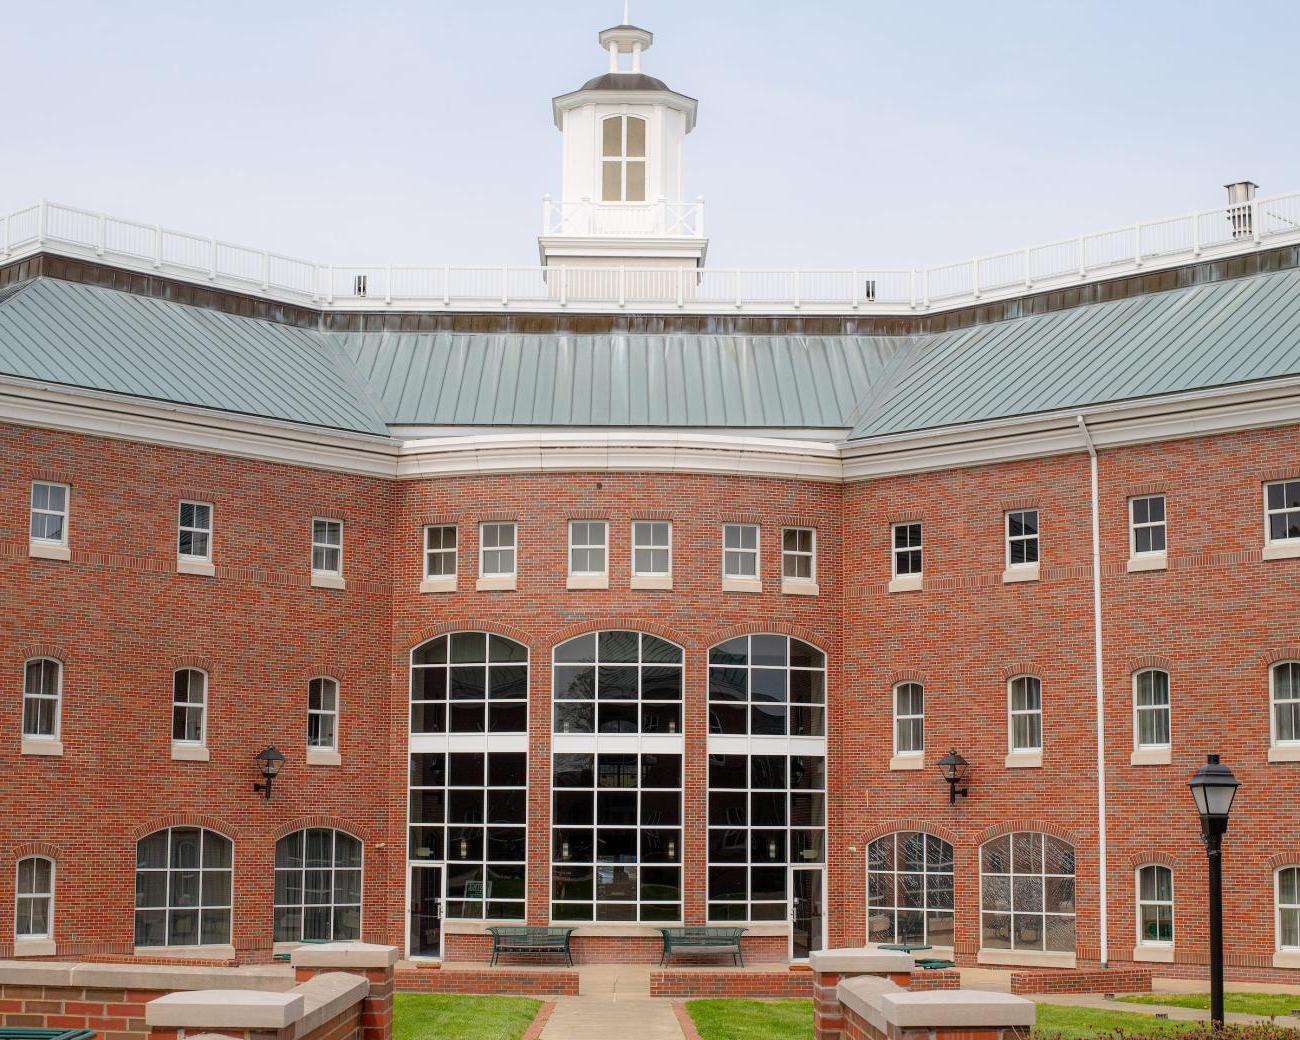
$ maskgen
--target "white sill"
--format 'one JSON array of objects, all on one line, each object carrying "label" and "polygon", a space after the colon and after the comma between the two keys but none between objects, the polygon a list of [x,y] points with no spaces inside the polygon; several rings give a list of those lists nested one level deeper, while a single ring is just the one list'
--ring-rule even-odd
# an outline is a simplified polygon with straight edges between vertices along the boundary
[{"label": "white sill", "polygon": [[762,587],[761,579],[754,578],[723,577],[722,582],[722,591],[726,592],[749,593],[762,593]]},{"label": "white sill", "polygon": [[173,741],[171,745],[171,758],[175,761],[191,761],[206,762],[210,760],[210,752],[206,745],[179,741]]},{"label": "white sill", "polygon": [[176,567],[177,573],[204,576],[215,576],[215,566],[210,560],[192,559],[178,556]]},{"label": "white sill", "polygon": [[1136,962],[1173,963],[1174,959],[1174,947],[1170,945],[1149,945],[1139,944],[1133,949],[1132,960]]},{"label": "white sill", "polygon": [[608,573],[603,574],[569,574],[566,583],[566,589],[573,590],[609,589]]},{"label": "white sill", "polygon": [[16,958],[29,957],[48,957],[56,955],[56,942],[52,939],[18,938],[14,940],[12,956]]},{"label": "white sill", "polygon": [[1300,950],[1281,950],[1274,953],[1272,962],[1274,967],[1283,968],[1300,968]]},{"label": "white sill", "polygon": [[783,579],[781,585],[781,593],[789,595],[795,595],[814,596],[819,595],[820,589],[817,583],[809,579]]},{"label": "white sill", "polygon": [[65,544],[59,544],[31,541],[29,545],[29,557],[40,559],[70,561],[70,547]]},{"label": "white sill", "polygon": [[36,756],[62,756],[64,752],[63,742],[58,739],[34,737],[22,737],[21,754]]},{"label": "white sill", "polygon": [[888,584],[888,592],[897,593],[923,590],[923,574],[907,574],[894,577]]},{"label": "white sill", "polygon": [[171,958],[187,958],[209,960],[230,960],[237,957],[233,945],[177,946],[133,946],[133,954],[144,957]]},{"label": "white sill", "polygon": [[980,949],[977,955],[977,964],[1017,966],[1021,965],[1032,966],[1071,968],[1076,967],[1076,955],[1071,953],[1030,950],[996,950]]},{"label": "white sill", "polygon": [[1040,576],[1040,569],[1039,564],[1009,566],[1003,571],[1002,580],[1005,584],[1014,583],[1038,581]]},{"label": "white sill", "polygon": [[663,575],[632,575],[630,583],[631,590],[671,590],[673,586],[673,580],[671,574]]},{"label": "white sill", "polygon": [[890,770],[906,771],[911,770],[920,770],[924,768],[924,753],[919,753],[896,754],[890,759],[889,766]]},{"label": "white sill", "polygon": [[334,574],[313,572],[311,576],[311,583],[312,587],[342,590],[346,589],[346,581],[341,574]]},{"label": "white sill", "polygon": [[1268,762],[1273,763],[1300,762],[1300,744],[1273,744],[1268,751]]},{"label": "white sill", "polygon": [[476,582],[476,591],[515,591],[517,586],[517,576],[513,575],[480,576]]},{"label": "white sill", "polygon": [[425,577],[421,582],[419,588],[419,593],[448,593],[457,591],[458,582],[456,574]]},{"label": "white sill", "polygon": [[1130,757],[1130,765],[1137,766],[1167,765],[1171,763],[1171,749],[1167,747],[1149,747],[1145,748],[1137,748],[1132,751]]},{"label": "white sill", "polygon": [[1154,552],[1131,556],[1127,562],[1126,569],[1128,573],[1164,570],[1168,568],[1167,552]]},{"label": "white sill", "polygon": [[1004,762],[1006,768],[1037,768],[1042,766],[1042,750],[1032,751],[1012,751],[1006,755]]},{"label": "white sill", "polygon": [[341,766],[341,754],[337,750],[317,749],[308,748],[306,755],[306,763],[310,766]]},{"label": "white sill", "polygon": [[1262,559],[1267,560],[1300,558],[1300,539],[1264,544],[1262,551]]}]

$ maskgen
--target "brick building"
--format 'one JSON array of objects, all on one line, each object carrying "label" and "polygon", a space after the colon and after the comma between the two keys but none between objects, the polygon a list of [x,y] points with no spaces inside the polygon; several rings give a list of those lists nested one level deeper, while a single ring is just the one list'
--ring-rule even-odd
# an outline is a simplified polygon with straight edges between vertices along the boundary
[{"label": "brick building", "polygon": [[[751,957],[796,960],[825,945],[922,941],[967,963],[1068,966],[1149,962],[1192,974],[1205,965],[1204,861],[1186,781],[1207,752],[1221,753],[1243,782],[1227,843],[1228,970],[1291,979],[1300,965],[1300,630],[1287,607],[1300,589],[1300,202],[1236,184],[1227,207],[929,271],[733,272],[705,269],[702,204],[682,200],[680,156],[697,104],[639,70],[651,34],[622,25],[601,34],[611,70],[554,102],[565,145],[565,195],[548,206],[539,267],[496,271],[322,266],[44,203],[0,218],[0,755],[3,771],[0,955],[261,959],[300,941],[358,937],[399,946],[408,957],[484,958],[492,922],[573,923],[580,959],[652,959],[661,923],[743,923]],[[963,791],[951,794],[938,762],[951,749],[970,764]],[[267,792],[256,755],[272,746],[286,759]]]}]

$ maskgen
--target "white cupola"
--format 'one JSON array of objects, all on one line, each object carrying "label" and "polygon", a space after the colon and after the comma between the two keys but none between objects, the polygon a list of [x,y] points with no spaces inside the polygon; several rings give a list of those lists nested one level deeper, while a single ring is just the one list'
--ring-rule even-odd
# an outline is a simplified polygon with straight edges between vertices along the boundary
[{"label": "white cupola", "polygon": [[539,240],[542,263],[548,267],[644,270],[702,267],[708,245],[704,236],[702,199],[687,201],[683,189],[684,139],[695,127],[697,100],[671,90],[663,81],[641,72],[642,58],[653,42],[653,34],[634,25],[619,25],[600,32],[597,39],[608,56],[608,71],[587,81],[580,89],[553,99],[554,122],[562,135],[562,188],[558,202],[548,195],[544,202],[544,228]]}]

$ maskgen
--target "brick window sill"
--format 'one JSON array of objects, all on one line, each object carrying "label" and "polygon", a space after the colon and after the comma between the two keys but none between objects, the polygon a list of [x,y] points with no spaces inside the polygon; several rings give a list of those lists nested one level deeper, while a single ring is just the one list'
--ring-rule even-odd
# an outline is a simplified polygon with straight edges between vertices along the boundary
[{"label": "brick window sill", "polygon": [[630,587],[634,590],[673,590],[673,580],[671,575],[632,575],[630,583]]},{"label": "brick window sill", "polygon": [[184,574],[210,577],[215,576],[215,565],[210,561],[177,557],[176,569],[178,574]]},{"label": "brick window sill", "polygon": [[1279,968],[1300,968],[1300,951],[1296,950],[1282,950],[1274,953],[1273,958],[1273,966]]},{"label": "brick window sill", "polygon": [[1130,764],[1134,766],[1146,766],[1167,765],[1171,763],[1171,749],[1167,747],[1159,748],[1137,748],[1132,751],[1130,757]]},{"label": "brick window sill", "polygon": [[570,574],[567,579],[566,586],[567,590],[600,590],[609,588],[609,578],[607,574]]},{"label": "brick window sill", "polygon": [[173,741],[171,748],[171,757],[173,761],[189,761],[206,762],[210,760],[210,750],[204,745]]},{"label": "brick window sill", "polygon": [[722,591],[738,593],[762,593],[761,579],[755,578],[728,578],[724,577],[722,581]]},{"label": "brick window sill", "polygon": [[337,750],[315,749],[307,749],[306,764],[310,766],[341,766],[341,755]]},{"label": "brick window sill", "polygon": [[1262,560],[1270,560],[1300,558],[1300,539],[1291,541],[1265,544],[1262,549]]},{"label": "brick window sill", "polygon": [[1010,584],[1028,582],[1037,582],[1040,578],[1040,569],[1038,564],[1008,567],[1003,571],[1002,580],[1004,584]]},{"label": "brick window sill", "polygon": [[452,593],[457,591],[457,575],[443,575],[423,578],[419,587],[419,593]]},{"label": "brick window sill", "polygon": [[1273,763],[1300,762],[1300,744],[1286,744],[1284,745],[1271,745],[1268,751],[1268,762]]},{"label": "brick window sill", "polygon": [[782,594],[789,595],[816,596],[820,593],[819,585],[815,582],[808,579],[782,579],[781,588]]},{"label": "brick window sill", "polygon": [[888,584],[888,593],[918,592],[923,590],[923,574],[908,574],[894,577]]},{"label": "brick window sill", "polygon": [[346,581],[341,575],[314,573],[311,576],[311,585],[315,588],[322,588],[340,590],[346,590]]},{"label": "brick window sill", "polygon": [[924,754],[898,754],[891,757],[889,764],[890,770],[903,771],[912,771],[924,769]]},{"label": "brick window sill", "polygon": [[56,942],[51,939],[16,939],[13,944],[12,956],[16,958],[33,957],[50,957],[55,956],[57,951]]},{"label": "brick window sill", "polygon": [[64,545],[36,542],[29,542],[29,558],[66,561],[70,560],[70,546]]},{"label": "brick window sill", "polygon": [[476,591],[515,591],[517,587],[517,578],[513,574],[503,576],[489,576],[479,577],[476,582]]},{"label": "brick window sill", "polygon": [[1007,754],[1004,760],[1005,768],[1038,768],[1042,766],[1042,751],[1014,751]]},{"label": "brick window sill", "polygon": [[1132,959],[1136,962],[1169,963],[1174,963],[1174,947],[1170,945],[1166,946],[1144,945],[1140,944],[1133,949]]},{"label": "brick window sill", "polygon": [[22,740],[21,755],[42,756],[62,756],[64,752],[63,741],[55,739],[24,737]]},{"label": "brick window sill", "polygon": [[1128,573],[1156,571],[1166,570],[1168,566],[1167,553],[1146,553],[1132,557],[1127,561],[1126,568]]}]

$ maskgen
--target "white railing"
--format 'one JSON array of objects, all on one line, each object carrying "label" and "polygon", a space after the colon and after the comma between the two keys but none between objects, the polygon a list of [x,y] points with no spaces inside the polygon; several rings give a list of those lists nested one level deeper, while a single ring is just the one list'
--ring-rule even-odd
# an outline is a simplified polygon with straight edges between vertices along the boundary
[{"label": "white railing", "polygon": [[543,235],[592,237],[613,236],[668,237],[704,238],[704,208],[702,198],[692,202],[670,202],[663,199],[648,203],[603,204],[587,199],[574,203],[556,202],[548,195],[543,198]]},{"label": "white railing", "polygon": [[[497,266],[348,266],[324,264],[44,201],[0,217],[0,265],[44,251],[259,295],[279,301],[340,310],[361,310],[396,305],[408,310],[482,310],[486,309],[611,311],[630,306],[649,311],[916,314],[1184,263],[1200,258],[1238,255],[1275,245],[1300,243],[1300,193],[1290,193],[1085,235],[952,264],[912,269],[840,268],[763,269]],[[702,205],[654,203],[637,209],[666,234],[703,235]],[[565,205],[548,202],[547,223],[561,234],[641,234],[626,228],[592,232],[576,228],[609,227],[598,205],[579,215]]]}]

